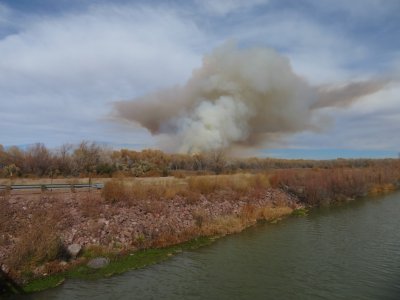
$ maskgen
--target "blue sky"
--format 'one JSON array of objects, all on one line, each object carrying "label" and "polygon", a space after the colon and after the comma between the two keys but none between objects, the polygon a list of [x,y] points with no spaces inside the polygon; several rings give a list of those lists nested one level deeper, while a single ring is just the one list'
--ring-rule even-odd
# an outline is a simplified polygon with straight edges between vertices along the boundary
[{"label": "blue sky", "polygon": [[381,77],[394,79],[385,89],[361,99],[347,109],[330,109],[325,112],[333,117],[333,123],[319,132],[303,132],[286,138],[259,151],[260,156],[266,153],[276,157],[313,156],[317,158],[354,157],[396,156],[400,149],[400,80],[400,2],[396,0],[368,0],[338,1],[286,0],[167,1],[11,0],[0,0],[0,124],[1,128],[0,143],[6,145],[42,142],[52,147],[68,142],[75,143],[83,139],[93,140],[138,148],[157,147],[157,140],[144,129],[134,124],[116,122],[109,117],[113,101],[135,98],[158,89],[185,83],[194,69],[200,66],[203,55],[227,40],[233,39],[243,47],[269,47],[288,57],[295,72],[306,79],[311,85],[342,84],[350,81]]}]

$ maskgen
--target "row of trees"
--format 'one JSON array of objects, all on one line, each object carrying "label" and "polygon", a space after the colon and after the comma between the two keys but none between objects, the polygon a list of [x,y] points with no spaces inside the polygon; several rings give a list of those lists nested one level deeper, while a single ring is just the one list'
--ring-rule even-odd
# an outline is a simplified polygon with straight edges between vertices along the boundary
[{"label": "row of trees", "polygon": [[100,172],[103,164],[112,165],[110,151],[94,143],[90,143],[85,141],[76,146],[68,144],[63,145],[59,148],[55,150],[47,149],[44,144],[38,143],[24,150],[20,148],[13,146],[6,149],[0,145],[0,173],[5,177],[25,176],[32,175],[40,177],[43,176],[66,176]]},{"label": "row of trees", "polygon": [[54,150],[46,148],[44,144],[38,143],[26,149],[15,147],[4,148],[0,144],[0,176],[6,177],[27,176],[47,177],[70,176],[81,176],[94,175],[111,176],[117,172],[129,176],[167,176],[172,171],[199,171],[219,173],[228,173],[243,170],[255,170],[301,168],[320,168],[325,169],[341,167],[347,168],[351,167],[360,168],[366,167],[392,165],[394,161],[393,159],[379,160],[369,160],[365,159],[353,160],[347,160],[341,159],[321,161],[311,160],[291,160],[264,158],[229,158],[221,151],[216,151],[192,155],[180,154],[168,154],[158,150],[147,149],[140,151],[126,150],[128,149],[114,150],[86,140],[77,145],[66,144]]}]

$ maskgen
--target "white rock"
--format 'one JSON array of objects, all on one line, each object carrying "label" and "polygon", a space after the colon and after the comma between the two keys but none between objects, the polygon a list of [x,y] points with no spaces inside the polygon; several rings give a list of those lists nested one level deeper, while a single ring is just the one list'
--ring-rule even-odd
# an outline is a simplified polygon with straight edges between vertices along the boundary
[{"label": "white rock", "polygon": [[79,253],[80,252],[82,248],[81,245],[77,244],[72,244],[68,246],[67,251],[69,255],[73,258],[76,258]]}]

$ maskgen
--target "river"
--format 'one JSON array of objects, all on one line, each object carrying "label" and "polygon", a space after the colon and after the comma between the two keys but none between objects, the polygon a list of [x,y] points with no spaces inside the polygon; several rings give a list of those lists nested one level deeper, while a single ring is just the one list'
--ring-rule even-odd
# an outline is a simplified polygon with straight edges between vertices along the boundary
[{"label": "river", "polygon": [[23,298],[26,299],[184,299],[336,299],[369,299],[396,300],[400,299],[400,193],[372,199],[361,200],[335,207],[315,209],[305,217],[291,217],[277,224],[260,224],[241,233],[220,239],[210,246],[179,254],[167,261],[144,269],[131,271],[119,276],[93,281],[69,280],[60,287]]}]

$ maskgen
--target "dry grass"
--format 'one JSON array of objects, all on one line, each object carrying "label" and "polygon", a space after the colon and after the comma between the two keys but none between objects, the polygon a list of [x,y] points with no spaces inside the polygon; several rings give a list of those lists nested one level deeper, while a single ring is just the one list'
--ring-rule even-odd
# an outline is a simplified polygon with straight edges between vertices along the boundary
[{"label": "dry grass", "polygon": [[312,205],[335,202],[364,196],[371,192],[378,193],[389,189],[393,189],[400,179],[400,169],[395,167],[379,168],[371,167],[369,168],[357,168],[315,169],[302,170],[294,169],[277,171],[271,178],[271,184],[273,187],[282,188],[296,195],[305,202]]},{"label": "dry grass", "polygon": [[149,182],[138,180],[128,180],[114,179],[114,180],[107,182],[102,192],[102,194],[106,201],[111,203],[122,202],[133,204],[143,201],[158,199],[164,198],[169,199],[173,198],[183,190],[186,188],[182,188],[177,184],[172,184],[168,182],[159,182],[153,181],[151,185]]},{"label": "dry grass", "polygon": [[283,207],[264,207],[259,209],[258,212],[259,219],[263,219],[269,221],[273,221],[278,220],[287,215],[290,215],[293,211],[293,209],[289,207],[281,206]]},{"label": "dry grass", "polygon": [[282,202],[281,206],[269,206],[257,207],[253,205],[248,204],[243,207],[240,214],[240,218],[244,224],[253,223],[259,220],[263,220],[272,221],[279,219],[284,216],[292,213],[293,209]]},{"label": "dry grass", "polygon": [[396,190],[396,186],[393,184],[383,184],[379,185],[374,185],[370,188],[369,193],[369,195],[373,196],[375,195],[379,195],[391,192]]},{"label": "dry grass", "polygon": [[239,216],[242,222],[242,223],[246,223],[251,222],[249,223],[256,222],[258,215],[257,210],[255,206],[251,204],[247,204],[242,207],[242,208]]},{"label": "dry grass", "polygon": [[122,201],[126,201],[128,196],[126,185],[125,185],[123,180],[118,180],[114,179],[114,180],[107,182],[104,187],[102,191],[102,195],[106,202],[111,203],[116,203]]},{"label": "dry grass", "polygon": [[172,176],[176,177],[174,178],[179,178],[181,179],[186,178],[186,175],[184,171],[175,171],[171,172]]},{"label": "dry grass", "polygon": [[123,202],[131,205],[140,203],[144,201],[153,200],[171,200],[178,196],[186,199],[187,203],[196,203],[202,194],[206,196],[221,190],[229,190],[233,191],[238,195],[248,194],[251,190],[269,187],[269,177],[263,174],[235,174],[237,175],[192,176],[184,179],[168,178],[148,179],[150,178],[140,179],[116,179],[106,182],[102,194],[106,202],[111,203]]},{"label": "dry grass", "polygon": [[221,216],[210,221],[203,225],[200,230],[202,235],[209,236],[215,236],[229,234],[239,232],[243,230],[246,226],[244,224],[241,219],[235,216]]},{"label": "dry grass", "polygon": [[287,206],[275,207],[270,206],[258,207],[248,204],[243,207],[239,216],[229,215],[219,217],[212,219],[207,219],[203,214],[199,214],[201,222],[201,226],[198,226],[201,234],[206,236],[223,235],[239,232],[261,220],[265,220],[270,222],[279,220],[285,216],[290,215],[293,211],[293,209]]},{"label": "dry grass", "polygon": [[20,228],[20,232],[15,235],[18,236],[18,240],[15,245],[13,251],[6,261],[7,265],[11,266],[15,270],[24,272],[25,271],[30,270],[34,267],[49,261],[51,261],[63,255],[63,246],[56,230],[55,221],[43,215],[36,215],[33,222],[29,226],[28,228]]},{"label": "dry grass", "polygon": [[208,177],[210,176],[193,176],[195,177],[190,177],[187,182],[189,190],[194,192],[198,192],[204,195],[207,195],[212,193],[219,189],[223,188],[221,180],[218,180],[218,176]]},{"label": "dry grass", "polygon": [[203,224],[207,221],[208,221],[208,216],[207,212],[203,209],[196,209],[192,214],[195,221],[195,223],[198,228],[202,228]]},{"label": "dry grass", "polygon": [[264,174],[237,174],[233,175],[204,176],[190,177],[188,180],[188,186],[191,191],[196,191],[204,195],[210,194],[218,190],[232,190],[240,194],[248,193],[252,189],[265,188],[270,186],[268,176]]},{"label": "dry grass", "polygon": [[61,263],[57,260],[53,261],[51,261],[45,264],[43,269],[43,273],[48,275],[61,273],[67,270],[68,269],[68,265],[60,264]]}]

